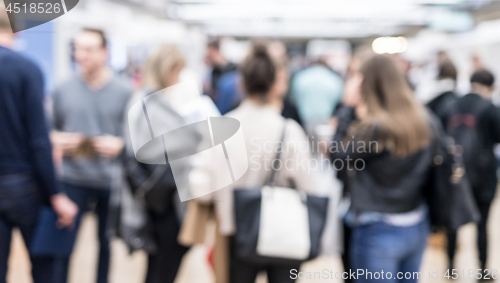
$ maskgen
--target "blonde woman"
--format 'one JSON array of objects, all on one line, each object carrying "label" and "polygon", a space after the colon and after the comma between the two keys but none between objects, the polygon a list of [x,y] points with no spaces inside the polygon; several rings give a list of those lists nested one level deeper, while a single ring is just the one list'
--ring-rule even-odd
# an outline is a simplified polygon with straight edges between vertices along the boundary
[{"label": "blonde woman", "polygon": [[[155,172],[163,172],[158,181],[143,197],[143,201],[149,224],[149,228],[125,233],[122,226],[122,236],[132,248],[141,248],[149,253],[146,283],[170,283],[174,281],[182,259],[189,248],[178,243],[177,239],[180,228],[183,208],[177,193],[175,182],[171,169],[169,165],[155,165],[139,163],[135,161],[130,138],[128,138],[126,147],[128,160],[125,166],[128,183],[133,194],[137,195],[137,188],[141,183],[132,177],[140,173],[148,178]],[[145,68],[145,77],[143,89],[135,94],[130,104],[132,105],[142,98],[158,91],[177,84],[179,80],[179,76],[185,65],[185,60],[183,54],[175,45],[168,44],[162,46],[149,56]],[[171,120],[170,124],[182,126],[184,122],[182,118],[166,101],[165,105],[157,105],[164,112],[162,118]],[[137,235],[130,241],[126,240],[131,235]],[[141,211],[131,211],[136,215]],[[134,239],[141,243],[137,246]],[[143,133],[132,133],[136,135],[143,135]],[[149,129],[139,129],[147,132]],[[148,136],[149,132],[144,133]]]}]

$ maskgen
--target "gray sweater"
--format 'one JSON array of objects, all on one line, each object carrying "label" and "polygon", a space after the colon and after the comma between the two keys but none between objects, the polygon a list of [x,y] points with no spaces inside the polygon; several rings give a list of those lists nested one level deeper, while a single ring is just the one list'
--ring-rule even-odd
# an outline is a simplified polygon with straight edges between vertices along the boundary
[{"label": "gray sweater", "polygon": [[[122,136],[122,132],[125,115],[126,107],[132,91],[127,84],[115,76],[102,88],[98,90],[90,90],[84,81],[79,76],[74,76],[57,87],[53,94],[53,126],[55,130],[67,132],[77,132],[89,137],[107,135]],[[62,173],[61,177],[63,181],[77,185],[99,188],[110,188],[113,170],[118,163],[116,158],[112,159],[99,157],[75,157],[65,156],[63,160]]]}]

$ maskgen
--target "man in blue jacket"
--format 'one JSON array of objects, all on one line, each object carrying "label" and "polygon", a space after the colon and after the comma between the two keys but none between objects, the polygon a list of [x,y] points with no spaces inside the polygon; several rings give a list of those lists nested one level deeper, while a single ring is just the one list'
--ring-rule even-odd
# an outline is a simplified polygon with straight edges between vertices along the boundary
[{"label": "man in blue jacket", "polygon": [[[45,203],[50,203],[58,216],[58,225],[63,228],[72,226],[78,208],[66,195],[61,192],[56,181],[52,159],[52,152],[43,108],[44,92],[43,77],[39,68],[33,63],[19,55],[9,49],[13,42],[14,38],[8,19],[1,16],[6,14],[0,6],[0,128],[2,132],[0,136],[0,282],[6,282],[7,265],[10,249],[12,229],[18,226],[27,246],[32,241],[41,206]],[[54,258],[49,257],[39,257],[31,256],[33,278],[35,283],[53,283]]]}]

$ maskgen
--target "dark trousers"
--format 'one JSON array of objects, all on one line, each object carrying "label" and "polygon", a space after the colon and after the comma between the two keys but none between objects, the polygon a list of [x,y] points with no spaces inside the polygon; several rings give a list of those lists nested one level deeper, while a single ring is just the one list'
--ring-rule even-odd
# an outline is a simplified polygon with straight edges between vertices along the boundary
[{"label": "dark trousers", "polygon": [[[487,254],[487,224],[491,202],[476,202],[481,216],[479,223],[477,225],[477,243],[479,254],[480,266],[481,270],[486,268]],[[454,269],[454,259],[456,246],[457,236],[457,231],[448,231],[447,234],[448,241],[448,245],[447,249],[449,260],[449,267]]]},{"label": "dark trousers", "polygon": [[[67,183],[63,183],[66,192],[69,198],[77,204],[79,208],[79,218],[84,213],[92,209],[97,214],[98,220],[98,237],[100,246],[99,250],[97,278],[97,283],[108,283],[108,277],[110,253],[109,240],[106,236],[106,224],[109,206],[110,192],[110,188],[97,188],[74,185]],[[63,258],[58,260],[57,274],[56,283],[65,283],[68,279],[69,257],[67,258]],[[77,230],[79,227],[75,227]]]},{"label": "dark trousers", "polygon": [[[344,222],[343,227],[343,239],[344,237],[342,260],[344,268],[344,271],[349,272],[351,269],[350,249],[351,233],[351,228],[347,225]],[[348,277],[347,279],[344,279],[344,283],[350,283],[354,280],[352,280]]]},{"label": "dark trousers", "polygon": [[[33,179],[30,174],[2,174],[0,177],[0,282],[5,283],[8,266],[7,267],[10,250],[12,229],[15,227],[19,228],[27,246],[29,245],[33,237],[42,201],[40,193]],[[36,257],[30,256],[32,267],[32,274],[35,283],[52,283],[54,272],[54,259],[50,257]]]},{"label": "dark trousers", "polygon": [[170,205],[168,210],[163,214],[159,215],[155,214],[151,214],[150,217],[153,228],[154,237],[158,246],[158,251],[154,254],[149,255],[148,260],[148,267],[146,283],[173,283],[175,279],[183,257],[189,248],[179,244],[177,240],[180,229],[180,225],[172,205]]},{"label": "dark trousers", "polygon": [[229,283],[254,283],[259,272],[262,271],[266,271],[267,275],[268,283],[288,283],[295,282],[295,279],[291,279],[291,270],[293,269],[300,270],[300,265],[287,266],[277,265],[261,265],[247,262],[240,259],[236,253],[236,245],[234,237],[230,241],[230,279]]}]

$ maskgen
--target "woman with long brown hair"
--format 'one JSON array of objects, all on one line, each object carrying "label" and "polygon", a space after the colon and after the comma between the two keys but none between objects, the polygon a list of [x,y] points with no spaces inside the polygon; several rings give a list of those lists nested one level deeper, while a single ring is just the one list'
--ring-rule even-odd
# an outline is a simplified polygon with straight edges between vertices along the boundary
[{"label": "woman with long brown hair", "polygon": [[360,282],[383,278],[388,282],[396,282],[403,279],[415,283],[429,230],[428,212],[423,190],[429,171],[432,155],[431,145],[432,133],[430,119],[424,108],[416,101],[410,88],[391,57],[378,55],[366,60],[359,73],[355,74],[347,83],[342,107],[336,113],[339,123],[330,153],[335,169],[347,168],[351,204],[345,220],[352,229],[350,256],[353,270],[363,269],[365,274],[357,274]]}]

